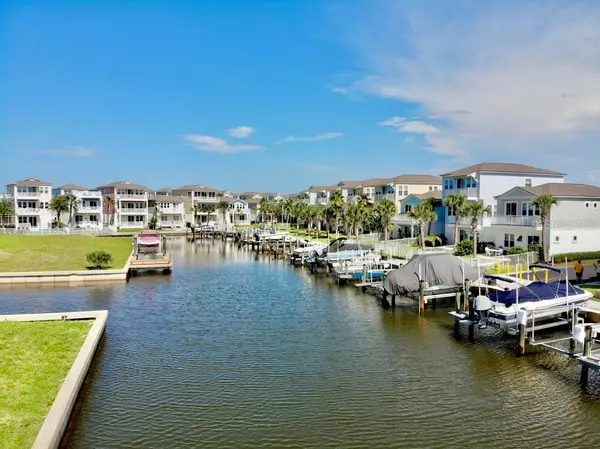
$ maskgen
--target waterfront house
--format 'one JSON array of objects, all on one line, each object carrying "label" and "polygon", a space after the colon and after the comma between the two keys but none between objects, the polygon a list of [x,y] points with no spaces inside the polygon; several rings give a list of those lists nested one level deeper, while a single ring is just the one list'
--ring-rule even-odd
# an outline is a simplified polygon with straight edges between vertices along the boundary
[{"label": "waterfront house", "polygon": [[[446,173],[441,175],[443,184],[442,201],[452,194],[461,193],[470,201],[479,201],[492,208],[492,216],[497,215],[497,206],[495,197],[514,187],[522,186],[528,188],[548,183],[563,183],[565,174],[551,170],[519,164],[508,163],[484,162]],[[453,244],[455,217],[454,211],[446,208],[445,229],[445,234],[449,241]],[[460,220],[460,240],[467,238],[471,235],[470,219],[465,217]],[[491,225],[491,217],[483,217],[481,221],[480,241],[488,240],[486,229]],[[488,237],[493,237],[493,233]]]},{"label": "waterfront house", "polygon": [[[96,188],[102,192],[103,200],[103,213],[107,218],[109,225],[124,229],[134,229],[147,227],[149,218],[148,207],[148,189],[142,185],[136,184],[130,181],[117,181]],[[113,201],[107,201],[106,197],[110,197]]]},{"label": "waterfront house", "polygon": [[184,198],[170,195],[149,195],[149,216],[157,218],[157,227],[162,228],[179,229],[185,227],[185,211]]},{"label": "waterfront house", "polygon": [[563,253],[600,251],[600,187],[583,184],[561,183],[547,183],[533,187],[517,186],[495,197],[498,213],[491,218],[491,226],[487,229],[488,239],[505,248],[519,246],[526,248],[533,243],[540,243],[542,230],[539,209],[532,203],[539,195],[553,195],[558,203],[552,207],[546,228],[549,256]]},{"label": "waterfront house", "polygon": [[172,193],[173,189],[169,187],[164,187],[151,192],[152,195],[165,196],[172,196]]},{"label": "waterfront house", "polygon": [[246,201],[238,198],[229,201],[229,222],[233,223],[233,225],[251,225],[251,210]]},{"label": "waterfront house", "polygon": [[[223,192],[221,190],[205,185],[198,184],[196,185],[185,185],[171,190],[171,195],[183,198],[184,202],[184,208],[186,212],[186,221],[196,224],[217,221],[219,212],[216,207],[221,200]],[[194,215],[191,209],[197,204],[214,204],[215,210],[211,212],[199,212]]]},{"label": "waterfront house", "polygon": [[431,223],[427,230],[429,235],[439,235],[444,233],[445,227],[445,209],[442,202],[442,194],[441,190],[433,190],[420,194],[410,194],[400,201],[399,213],[393,219],[394,226],[399,238],[415,237],[419,235],[418,222],[409,217],[408,213],[412,211],[415,206],[421,204],[425,201],[431,199],[434,204],[434,210],[438,217],[436,221]]},{"label": "waterfront house", "polygon": [[17,228],[24,228],[32,230],[49,229],[52,225],[53,214],[50,209],[50,205],[52,192],[50,183],[34,178],[27,178],[7,185],[7,193],[5,198],[13,203],[14,213],[15,211],[14,223]]},{"label": "waterfront house", "polygon": [[88,229],[101,229],[104,223],[103,208],[103,196],[101,190],[90,190],[84,187],[74,184],[67,184],[62,186],[52,189],[52,195],[55,196],[71,194],[77,198],[77,206],[74,212],[73,220],[75,228]]},{"label": "waterfront house", "polygon": [[320,186],[314,185],[299,193],[298,196],[302,201],[309,205],[326,205],[328,204],[331,193],[336,190],[337,186]]}]

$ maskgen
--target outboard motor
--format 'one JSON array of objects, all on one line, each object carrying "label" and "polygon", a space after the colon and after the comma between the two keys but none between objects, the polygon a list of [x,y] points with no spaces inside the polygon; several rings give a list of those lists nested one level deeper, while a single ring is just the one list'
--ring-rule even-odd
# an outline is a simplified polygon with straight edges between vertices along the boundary
[{"label": "outboard motor", "polygon": [[488,312],[492,308],[492,304],[491,300],[487,297],[483,295],[480,295],[474,298],[474,309],[478,314],[480,318],[479,324],[479,328],[483,329],[487,327]]}]

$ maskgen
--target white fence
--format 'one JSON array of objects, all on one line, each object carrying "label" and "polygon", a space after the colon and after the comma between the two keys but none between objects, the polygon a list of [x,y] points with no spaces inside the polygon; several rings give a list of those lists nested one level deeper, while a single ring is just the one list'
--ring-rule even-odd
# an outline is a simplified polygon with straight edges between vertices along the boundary
[{"label": "white fence", "polygon": [[539,260],[539,254],[536,252],[526,252],[528,253],[496,256],[489,256],[479,255],[475,258],[468,259],[468,262],[473,266],[479,267],[483,270],[487,271],[491,270],[497,274],[513,275],[528,271],[531,264],[536,264]]},{"label": "white fence", "polygon": [[83,235],[104,235],[115,234],[115,232],[109,229],[95,228],[86,229],[76,228],[48,228],[44,229],[28,228],[0,228],[0,233],[12,235],[66,235],[70,234]]}]

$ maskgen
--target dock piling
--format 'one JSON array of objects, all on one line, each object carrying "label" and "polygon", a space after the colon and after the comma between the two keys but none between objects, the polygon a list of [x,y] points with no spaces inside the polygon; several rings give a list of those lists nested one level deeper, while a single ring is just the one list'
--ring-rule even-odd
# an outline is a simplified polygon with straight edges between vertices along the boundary
[{"label": "dock piling", "polygon": [[424,313],[425,305],[425,281],[421,279],[419,282],[419,313]]},{"label": "dock piling", "polygon": [[527,327],[527,315],[526,311],[522,309],[518,311],[517,315],[517,319],[519,336],[519,340],[517,352],[517,356],[521,357],[526,354],[526,349]]},{"label": "dock piling", "polygon": [[[585,328],[585,336],[583,352],[583,356],[587,357],[591,356],[592,338],[592,326],[588,324]],[[583,363],[581,370],[580,379],[580,384],[583,388],[587,387],[589,372],[589,367]]]}]

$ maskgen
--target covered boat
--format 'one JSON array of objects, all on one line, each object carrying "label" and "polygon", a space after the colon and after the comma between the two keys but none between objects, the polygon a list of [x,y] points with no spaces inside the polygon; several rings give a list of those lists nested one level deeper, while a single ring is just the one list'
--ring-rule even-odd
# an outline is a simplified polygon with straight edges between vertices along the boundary
[{"label": "covered boat", "polygon": [[426,289],[435,290],[439,293],[444,292],[460,291],[463,287],[465,279],[473,280],[478,278],[477,268],[464,263],[460,258],[446,253],[432,253],[430,254],[422,254],[413,256],[407,264],[399,269],[390,271],[383,283],[384,291],[388,294],[406,296],[419,291],[419,280],[424,280],[426,284]]},{"label": "covered boat", "polygon": [[136,245],[137,253],[162,253],[162,236],[155,231],[145,231],[136,237]]}]

